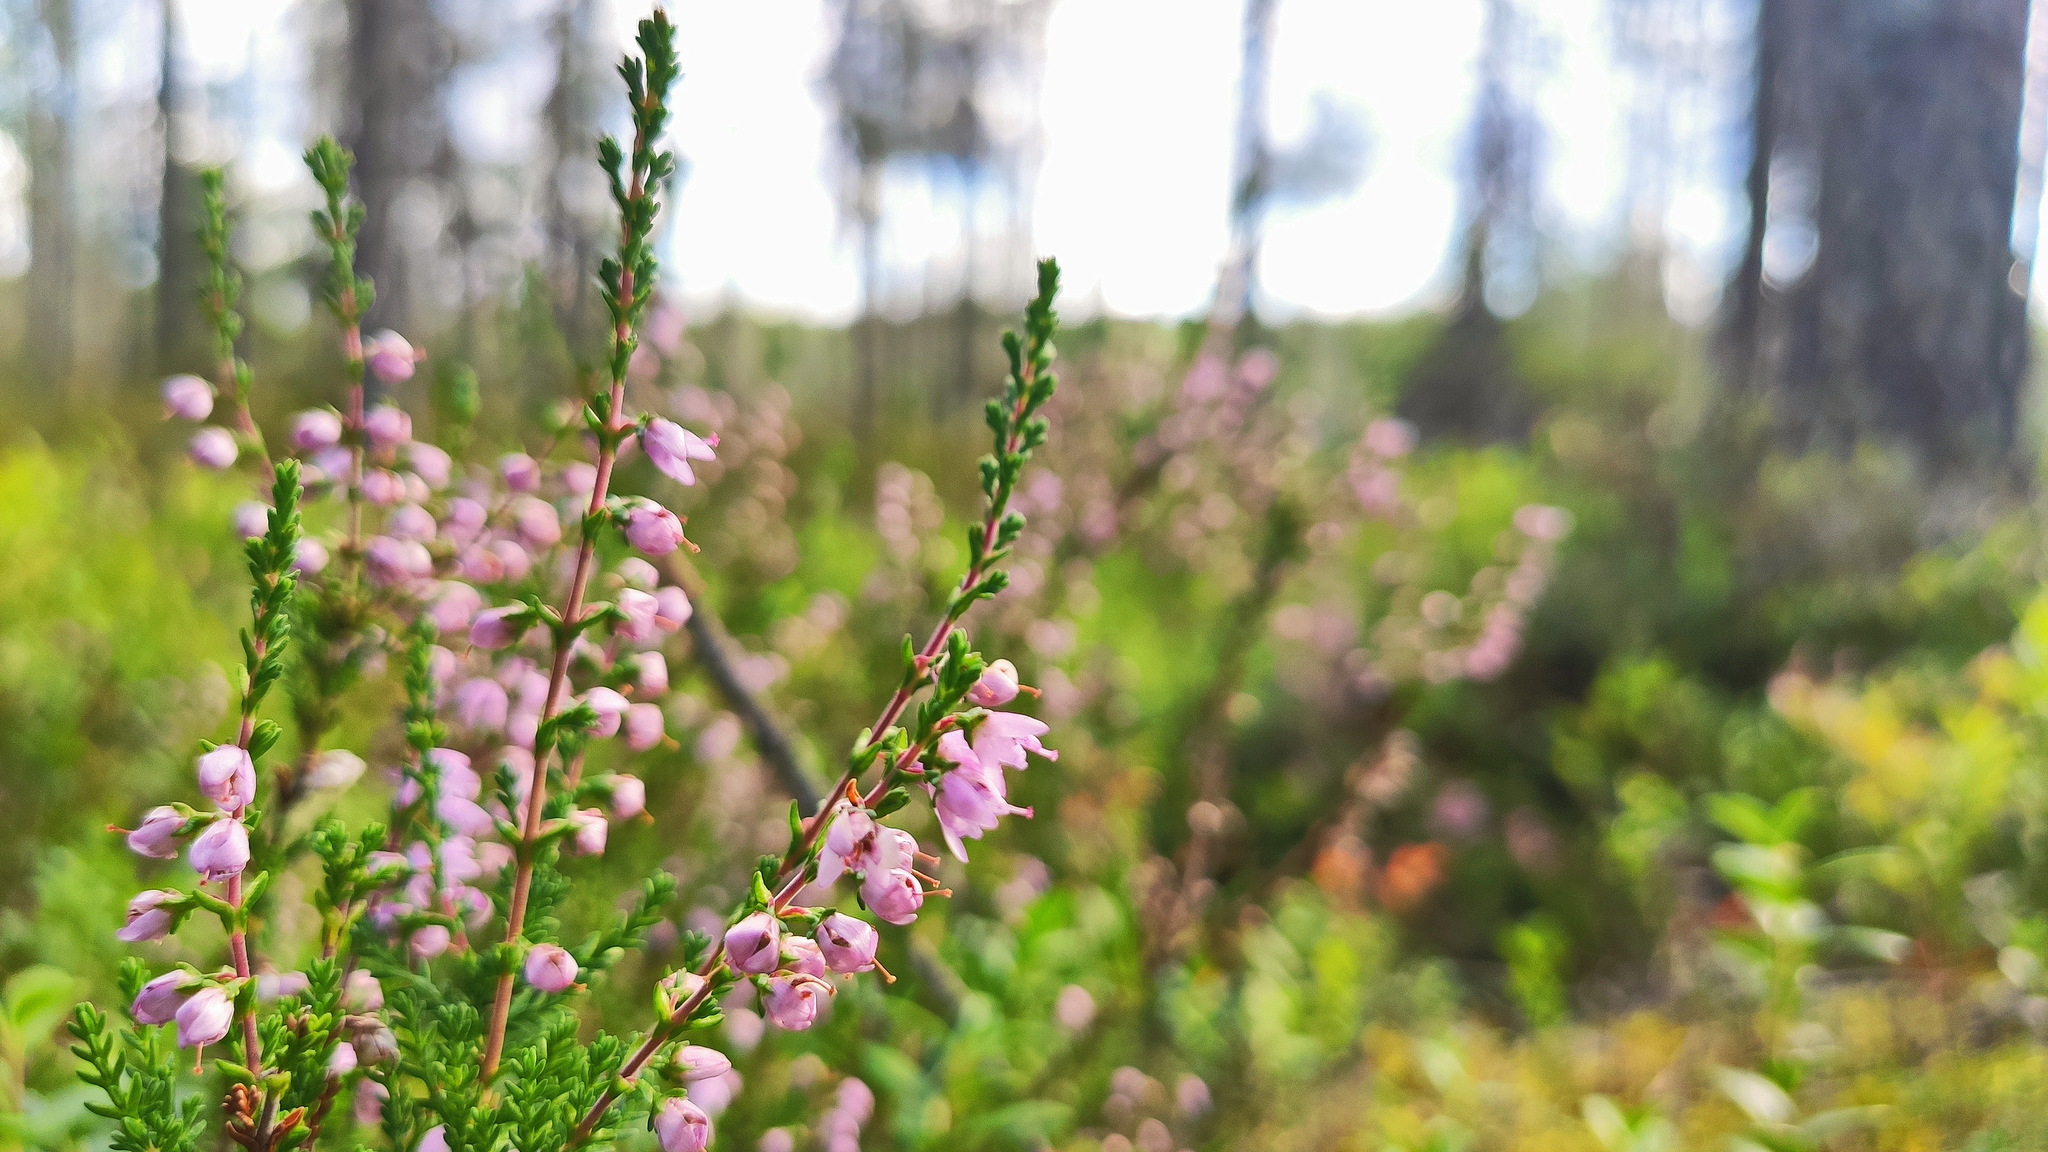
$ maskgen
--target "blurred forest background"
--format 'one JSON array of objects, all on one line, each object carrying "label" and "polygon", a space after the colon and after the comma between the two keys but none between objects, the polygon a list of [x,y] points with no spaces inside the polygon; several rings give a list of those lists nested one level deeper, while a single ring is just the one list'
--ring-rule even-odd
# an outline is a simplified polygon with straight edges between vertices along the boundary
[{"label": "blurred forest background", "polygon": [[[616,840],[605,868],[681,861],[684,919],[719,908],[876,699],[899,636],[929,617],[954,569],[982,398],[1042,246],[1074,268],[1053,445],[1024,495],[1034,521],[1014,588],[971,623],[981,649],[1017,659],[1063,754],[1017,785],[1038,811],[947,874],[960,895],[888,940],[910,979],[843,995],[828,1025],[801,1036],[726,1028],[751,1090],[720,1122],[720,1148],[843,1148],[801,1125],[852,1067],[880,1099],[864,1147],[970,1149],[2022,1149],[2048,1146],[2048,552],[2035,475],[2042,456],[2035,268],[2048,141],[2048,16],[2021,0],[1466,0],[1434,23],[1395,4],[1339,5],[1376,54],[1449,61],[1463,105],[1346,100],[1285,66],[1292,0],[1149,6],[1116,0],[828,0],[789,8],[815,139],[758,138],[760,211],[744,221],[692,215],[692,183],[757,179],[694,154],[686,131],[654,350],[635,378],[722,445],[689,511],[704,593],[678,664],[703,682],[646,774],[655,824]],[[199,169],[226,166],[264,421],[339,396],[340,353],[313,303],[321,264],[295,148],[330,129],[355,151],[375,327],[400,330],[428,355],[396,397],[475,462],[548,446],[601,350],[594,266],[612,226],[590,141],[617,122],[609,67],[637,10],[615,0],[0,0],[0,805],[0,1146],[98,1147],[53,1030],[74,999],[111,988],[118,910],[138,868],[102,829],[166,786],[219,717],[241,594],[229,517],[238,483],[192,471],[158,410],[158,380],[209,366],[193,299]],[[1101,84],[1094,113],[1113,135],[1201,142],[1223,171],[1164,152],[1159,213],[1212,220],[1168,255],[1186,283],[1119,308],[1118,237],[1147,227],[1108,175],[1074,251],[1042,224],[1050,47],[1065,22],[1115,9],[1127,34],[1087,57],[1105,69],[1179,51],[1198,18],[1228,35],[1201,117]],[[763,293],[692,247],[690,236],[794,230],[777,153],[814,154],[827,253]],[[1451,221],[1423,275],[1364,310],[1343,285],[1382,274],[1380,247],[1301,222],[1366,202],[1418,208],[1377,217],[1380,238]],[[1432,182],[1412,183],[1396,127],[1424,111],[1457,123]],[[676,4],[686,54],[719,55],[709,4]],[[1586,176],[1588,124],[1615,142]]]}]

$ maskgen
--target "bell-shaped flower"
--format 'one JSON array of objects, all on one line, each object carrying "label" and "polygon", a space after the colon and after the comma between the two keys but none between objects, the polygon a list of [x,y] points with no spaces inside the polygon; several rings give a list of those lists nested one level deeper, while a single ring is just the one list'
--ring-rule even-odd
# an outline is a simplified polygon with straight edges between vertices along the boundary
[{"label": "bell-shaped flower", "polygon": [[193,421],[205,420],[211,412],[215,401],[212,385],[202,378],[192,374],[180,374],[168,377],[161,383],[161,394],[166,418],[177,418]]},{"label": "bell-shaped flower", "polygon": [[191,990],[202,982],[201,977],[186,969],[174,969],[147,982],[140,988],[130,1008],[131,1015],[139,1025],[158,1025],[171,1022],[191,994]]},{"label": "bell-shaped flower", "polygon": [[644,425],[640,435],[641,444],[650,461],[662,472],[683,485],[695,485],[696,478],[691,462],[714,460],[716,438],[704,439],[668,420],[656,418]]},{"label": "bell-shaped flower", "polygon": [[232,467],[239,455],[239,447],[233,435],[225,429],[214,427],[205,427],[196,431],[188,445],[188,455],[195,464],[208,469],[218,471]]},{"label": "bell-shaped flower", "polygon": [[907,925],[915,920],[924,900],[924,891],[915,876],[907,869],[885,871],[870,870],[861,886],[861,895],[867,905],[881,920],[896,925]]},{"label": "bell-shaped flower", "polygon": [[116,932],[117,939],[130,943],[160,940],[168,934],[176,918],[172,910],[162,907],[167,903],[182,899],[183,893],[171,890],[152,889],[141,892],[131,900],[127,908],[123,927]]},{"label": "bell-shaped flower", "polygon": [[726,931],[724,941],[728,961],[736,972],[753,975],[765,975],[775,972],[780,965],[781,926],[779,920],[768,911],[757,911],[741,919]]},{"label": "bell-shaped flower", "polygon": [[665,555],[674,551],[685,539],[683,523],[675,514],[667,509],[651,503],[637,503],[628,511],[624,533],[629,545],[646,555]]},{"label": "bell-shaped flower", "polygon": [[127,834],[126,843],[131,850],[142,856],[159,859],[175,859],[180,851],[182,838],[186,830],[187,819],[172,806],[160,805],[150,810],[137,828]]},{"label": "bell-shaped flower", "polygon": [[253,763],[247,751],[236,745],[222,745],[200,756],[197,762],[197,778],[202,795],[225,811],[238,812],[254,801],[256,781]]},{"label": "bell-shaped flower", "polygon": [[833,992],[832,986],[820,977],[803,972],[772,978],[763,999],[763,1011],[768,1020],[778,1027],[791,1031],[807,1030],[814,1023],[825,1001]]},{"label": "bell-shaped flower", "polygon": [[823,918],[816,932],[816,940],[826,965],[833,973],[853,974],[873,970],[880,936],[873,926],[864,920],[837,911]]},{"label": "bell-shaped flower", "polygon": [[216,882],[241,874],[249,862],[250,852],[246,826],[231,816],[221,816],[208,824],[193,841],[189,854],[190,864],[206,881]]},{"label": "bell-shaped flower", "polygon": [[564,949],[557,945],[544,943],[536,945],[529,951],[523,969],[527,983],[545,993],[554,994],[563,992],[574,986],[579,970],[576,960]]},{"label": "bell-shaped flower", "polygon": [[233,1003],[223,988],[209,985],[193,993],[177,1010],[175,1017],[178,1046],[183,1047],[201,1047],[218,1042],[226,1036],[234,1017]]},{"label": "bell-shaped flower", "polygon": [[712,1140],[712,1124],[709,1115],[695,1103],[685,1097],[671,1097],[662,1103],[654,1118],[653,1124],[662,1152],[704,1152]]},{"label": "bell-shaped flower", "polygon": [[363,352],[365,364],[378,379],[387,384],[398,384],[409,380],[414,374],[418,361],[424,357],[424,352],[416,349],[400,334],[387,329],[379,331],[364,341]]},{"label": "bell-shaped flower", "polygon": [[1014,665],[1006,659],[999,659],[989,664],[966,694],[966,699],[975,706],[985,708],[995,708],[1008,703],[1016,697],[1020,689],[1018,674]]},{"label": "bell-shaped flower", "polygon": [[1049,730],[1047,725],[1034,718],[1013,713],[993,712],[983,717],[975,728],[972,744],[974,754],[983,764],[993,768],[998,765],[1019,769],[1027,767],[1027,753],[1038,755],[1048,760],[1057,760],[1057,752],[1044,747],[1038,738]]},{"label": "bell-shaped flower", "polygon": [[627,710],[623,719],[625,741],[629,749],[636,752],[644,752],[660,744],[665,734],[665,717],[659,706],[651,703],[633,703]]}]

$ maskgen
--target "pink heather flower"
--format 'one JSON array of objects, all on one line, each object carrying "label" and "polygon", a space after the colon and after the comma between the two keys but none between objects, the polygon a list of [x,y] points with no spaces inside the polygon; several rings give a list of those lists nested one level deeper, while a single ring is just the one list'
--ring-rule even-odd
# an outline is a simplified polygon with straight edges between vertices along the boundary
[{"label": "pink heather flower", "polygon": [[834,973],[854,974],[874,969],[880,934],[867,921],[835,911],[821,922],[816,932],[816,942],[826,966]]},{"label": "pink heather flower", "polygon": [[256,784],[253,763],[247,751],[237,745],[222,745],[200,756],[197,762],[197,778],[202,795],[224,810],[238,812],[253,802]]},{"label": "pink heather flower", "polygon": [[712,1125],[709,1115],[693,1101],[683,1097],[670,1097],[661,1104],[653,1123],[662,1152],[704,1152],[712,1140]]},{"label": "pink heather flower", "polygon": [[266,1003],[272,1003],[287,997],[300,995],[310,989],[310,980],[306,973],[296,971],[283,973],[268,971],[256,975],[258,1001]]},{"label": "pink heather flower", "polygon": [[1004,658],[989,664],[973,686],[969,688],[965,698],[976,707],[993,708],[1006,704],[1016,697],[1020,689],[1017,670],[1011,662]]},{"label": "pink heather flower", "polygon": [[361,490],[364,499],[371,504],[381,507],[395,505],[406,498],[406,487],[402,478],[388,469],[373,468],[366,471],[362,479]]},{"label": "pink heather flower", "polygon": [[973,750],[975,758],[992,769],[997,765],[1020,769],[1027,767],[1027,753],[1036,754],[1048,760],[1057,760],[1057,752],[1043,747],[1038,738],[1049,730],[1046,724],[1033,718],[1012,713],[995,712],[988,715],[979,722],[973,737]]},{"label": "pink heather flower", "polygon": [[575,854],[589,856],[601,855],[606,849],[608,838],[608,824],[602,811],[594,808],[572,810],[567,819],[572,828],[571,847]]},{"label": "pink heather flower", "polygon": [[186,819],[174,807],[162,805],[149,810],[139,827],[127,834],[126,842],[131,850],[142,856],[159,859],[175,859],[180,852],[180,840],[185,829]]},{"label": "pink heather flower", "polygon": [[301,412],[294,420],[291,435],[291,444],[300,453],[316,453],[335,446],[340,442],[343,432],[342,419],[333,410],[321,408]]},{"label": "pink heather flower", "polygon": [[375,448],[389,449],[410,441],[412,437],[412,424],[410,416],[403,409],[385,403],[373,408],[365,414],[363,424],[364,433]]},{"label": "pink heather flower", "polygon": [[141,987],[130,1009],[131,1015],[139,1025],[157,1025],[171,1022],[190,995],[190,990],[201,982],[201,978],[195,973],[182,969],[176,969],[150,980]]},{"label": "pink heather flower", "polygon": [[573,495],[587,499],[594,489],[596,476],[595,466],[585,461],[576,461],[563,466],[561,477],[564,487]]},{"label": "pink heather flower", "polygon": [[642,447],[651,462],[662,472],[685,486],[695,485],[696,477],[690,461],[713,461],[716,438],[704,439],[668,420],[656,418],[643,427],[640,436]]},{"label": "pink heather flower", "polygon": [[488,547],[490,553],[497,561],[501,579],[514,582],[524,579],[531,569],[533,561],[529,552],[517,542],[509,539],[500,539],[492,542]]},{"label": "pink heather flower", "polygon": [[482,677],[465,681],[453,693],[453,708],[456,720],[460,726],[473,732],[490,732],[502,729],[507,721],[509,708],[508,696],[503,686],[490,679]]},{"label": "pink heather flower", "polygon": [[165,903],[180,900],[183,894],[174,890],[152,890],[142,891],[130,901],[126,911],[124,925],[116,934],[117,939],[131,943],[161,940],[168,934],[175,918],[172,911],[162,907]]},{"label": "pink heather flower", "polygon": [[774,972],[780,964],[781,923],[769,912],[758,911],[743,918],[726,931],[724,940],[728,959],[734,970],[745,974],[764,975]]},{"label": "pink heather flower", "polygon": [[1396,459],[1408,455],[1416,447],[1417,435],[1415,427],[1407,421],[1393,418],[1381,418],[1371,422],[1365,430],[1363,442],[1368,452],[1383,459]]},{"label": "pink heather flower", "polygon": [[433,490],[443,489],[449,484],[452,472],[452,460],[447,452],[435,445],[416,441],[408,446],[406,453],[406,463],[417,476]]},{"label": "pink heather flower", "polygon": [[786,976],[778,976],[771,979],[763,1001],[763,1012],[769,1021],[784,1030],[799,1031],[808,1029],[815,1022],[824,998],[833,993],[830,984],[816,976],[804,973],[796,973]]},{"label": "pink heather flower", "polygon": [[719,1078],[732,1069],[731,1060],[718,1050],[700,1045],[685,1045],[675,1055],[675,1063],[685,1084]]},{"label": "pink heather flower", "polygon": [[624,588],[618,593],[615,603],[624,618],[614,622],[614,630],[618,636],[630,642],[641,642],[653,638],[659,626],[660,602],[658,597],[632,588]]},{"label": "pink heather flower", "polygon": [[635,776],[621,774],[613,777],[609,799],[613,818],[617,820],[627,820],[638,816],[645,811],[646,788],[644,782]]},{"label": "pink heather flower", "polygon": [[1069,984],[1062,988],[1056,999],[1054,1010],[1054,1015],[1060,1026],[1070,1032],[1077,1032],[1089,1026],[1096,1014],[1096,1005],[1094,999],[1087,989],[1078,984]]},{"label": "pink heather flower", "polygon": [[522,453],[511,453],[500,458],[499,471],[507,487],[513,491],[530,493],[538,489],[540,482],[540,465],[531,457]]},{"label": "pink heather flower", "polygon": [[665,719],[660,707],[654,704],[642,702],[631,705],[624,715],[625,742],[631,751],[644,752],[660,744],[665,736]]},{"label": "pink heather flower", "polygon": [[559,516],[552,504],[533,496],[521,496],[511,502],[510,509],[517,532],[527,546],[536,551],[544,551],[559,543],[562,538],[562,529]]},{"label": "pink heather flower", "polygon": [[436,1125],[428,1130],[422,1137],[415,1152],[448,1152],[449,1146],[446,1133],[445,1125]]},{"label": "pink heather flower", "polygon": [[455,497],[448,502],[443,534],[456,543],[468,543],[483,528],[488,519],[488,510],[480,501],[467,497]]},{"label": "pink heather flower", "polygon": [[[692,1087],[693,1096],[706,1112],[716,1115],[724,1110],[740,1094],[744,1082],[737,1071],[729,1071],[721,1076],[703,1081]],[[727,1014],[727,1032],[735,1031],[734,1024],[739,1021],[750,1021],[751,1042],[741,1045],[744,1050],[750,1050],[758,1043],[765,1026],[758,1015],[747,1009],[734,1009]]]},{"label": "pink heather flower", "polygon": [[437,535],[438,526],[431,514],[417,504],[407,503],[393,509],[386,523],[385,531],[389,535],[407,540],[425,541],[433,539]]},{"label": "pink heather flower", "polygon": [[658,650],[639,654],[633,659],[638,687],[643,694],[651,697],[667,694],[670,685],[669,672],[664,656]]},{"label": "pink heather flower", "polygon": [[659,573],[650,563],[638,557],[628,557],[619,562],[614,571],[623,585],[651,592],[659,583]]},{"label": "pink heather flower", "polygon": [[685,592],[679,586],[669,585],[658,589],[654,594],[656,602],[655,623],[664,631],[675,631],[688,622],[693,612],[693,608]]},{"label": "pink heather flower", "polygon": [[413,376],[417,362],[424,357],[424,353],[416,349],[400,334],[387,329],[376,333],[364,342],[364,360],[370,371],[386,384],[404,383]]},{"label": "pink heather flower", "polygon": [[574,986],[579,970],[576,960],[564,949],[556,945],[546,943],[533,946],[524,964],[524,976],[530,985],[545,993],[554,994],[563,992]]},{"label": "pink heather flower", "polygon": [[296,571],[304,575],[315,575],[324,570],[331,558],[326,547],[316,539],[306,537],[298,541],[295,549],[293,566]]},{"label": "pink heather flower", "polygon": [[896,925],[905,925],[914,921],[924,899],[924,892],[916,878],[907,870],[869,870],[861,886],[861,896],[868,906],[881,920]]},{"label": "pink heather flower", "polygon": [[785,935],[781,947],[785,970],[794,973],[806,974],[820,978],[827,976],[827,966],[819,944],[810,938],[793,935]]},{"label": "pink heather flower", "polygon": [[519,618],[526,611],[523,605],[510,605],[485,610],[477,615],[470,630],[470,641],[475,647],[488,650],[496,650],[508,647],[517,641],[524,632],[523,623]]},{"label": "pink heather flower", "polygon": [[999,768],[968,765],[946,772],[937,785],[934,806],[945,843],[956,858],[966,861],[963,839],[978,839],[997,826],[1002,816],[1012,814],[1031,816],[1031,810],[1010,805],[1000,789],[1002,780]]},{"label": "pink heather flower", "polygon": [[593,734],[601,738],[609,738],[619,731],[622,717],[630,707],[630,703],[623,695],[608,687],[596,686],[583,693],[583,702],[588,705],[597,713],[598,722]]},{"label": "pink heather flower", "polygon": [[193,436],[188,447],[188,456],[199,466],[213,470],[225,470],[234,464],[239,454],[239,448],[233,435],[225,429],[214,427],[200,428]]},{"label": "pink heather flower", "polygon": [[425,761],[436,773],[442,793],[475,799],[481,794],[481,779],[472,768],[470,758],[458,750],[436,746],[425,754]]},{"label": "pink heather flower", "polygon": [[216,985],[198,989],[176,1011],[177,1040],[179,1047],[200,1047],[218,1042],[226,1036],[234,1016],[233,1004],[224,990]]},{"label": "pink heather flower", "polygon": [[342,1005],[346,1011],[358,1014],[374,1013],[384,1005],[384,998],[380,985],[374,976],[362,969],[352,970],[343,985]]},{"label": "pink heather flower", "polygon": [[650,555],[664,555],[672,552],[685,540],[682,522],[668,509],[653,504],[637,504],[628,513],[625,535],[630,545],[641,552]]},{"label": "pink heather flower", "polygon": [[373,582],[385,586],[394,586],[430,575],[432,571],[432,557],[424,546],[416,540],[401,540],[391,536],[375,536],[368,542],[365,554],[366,567]]},{"label": "pink heather flower", "polygon": [[1246,353],[1238,362],[1237,371],[1239,381],[1253,391],[1263,390],[1276,378],[1280,367],[1278,358],[1268,349],[1258,348]]},{"label": "pink heather flower", "polygon": [[207,881],[220,881],[241,873],[248,864],[250,853],[246,827],[237,819],[223,816],[213,820],[194,840],[189,851],[189,864]]},{"label": "pink heather flower", "polygon": [[1198,1076],[1187,1074],[1177,1082],[1175,1093],[1177,1107],[1188,1118],[1199,1118],[1209,1111],[1213,1103],[1212,1095],[1206,1083]]},{"label": "pink heather flower", "polygon": [[310,759],[302,782],[310,789],[327,790],[344,788],[354,784],[364,773],[366,766],[361,756],[344,749],[332,749],[319,752]]},{"label": "pink heather flower", "polygon": [[309,481],[315,477],[330,482],[341,483],[349,476],[352,466],[352,455],[349,449],[338,445],[313,452],[308,465],[308,470],[305,474]]},{"label": "pink heather flower", "polygon": [[336,1080],[356,1070],[359,1064],[353,1045],[344,1043],[336,1045],[330,1053],[325,1071],[329,1080]]},{"label": "pink heather flower", "polygon": [[351,1104],[352,1118],[359,1127],[374,1128],[381,1123],[384,1102],[389,1096],[388,1089],[371,1079],[365,1078],[358,1082]]},{"label": "pink heather flower", "polygon": [[1545,542],[1555,542],[1562,539],[1570,531],[1572,520],[1571,514],[1566,510],[1552,506],[1531,504],[1519,508],[1514,515],[1514,524],[1519,531],[1532,539]]},{"label": "pink heather flower", "polygon": [[474,587],[458,581],[442,581],[437,587],[427,613],[438,633],[445,635],[459,634],[468,630],[483,606],[483,597]]},{"label": "pink heather flower", "polygon": [[161,384],[161,394],[166,418],[177,418],[193,421],[205,420],[210,414],[214,403],[213,388],[205,379],[190,374],[168,376]]},{"label": "pink heather flower", "polygon": [[409,951],[416,961],[429,961],[443,954],[451,944],[451,933],[447,927],[437,924],[429,924],[421,927],[413,932],[408,942]]},{"label": "pink heather flower", "polygon": [[259,501],[246,501],[237,505],[233,515],[233,525],[238,537],[246,540],[266,536],[268,529],[269,506]]},{"label": "pink heather flower", "polygon": [[495,819],[473,799],[452,795],[444,795],[437,798],[435,812],[439,819],[453,831],[463,836],[480,836],[490,834],[496,827]]}]

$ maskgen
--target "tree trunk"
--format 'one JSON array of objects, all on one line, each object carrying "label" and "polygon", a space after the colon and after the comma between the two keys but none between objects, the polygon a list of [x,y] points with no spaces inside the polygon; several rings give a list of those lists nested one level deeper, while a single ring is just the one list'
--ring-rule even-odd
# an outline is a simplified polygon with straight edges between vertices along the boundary
[{"label": "tree trunk", "polygon": [[436,237],[421,234],[422,216],[431,216],[436,188],[433,178],[448,144],[439,85],[452,60],[447,38],[430,5],[419,0],[350,0],[350,68],[356,117],[350,143],[356,158],[355,189],[366,211],[358,243],[358,268],[375,282],[375,300],[370,313],[370,324],[406,331],[421,320],[421,253],[432,251]]},{"label": "tree trunk", "polygon": [[61,396],[69,391],[75,359],[76,225],[75,219],[74,134],[76,126],[77,41],[70,0],[37,0],[37,16],[53,48],[55,73],[30,111],[28,144],[31,179],[28,204],[31,253],[27,290],[30,365],[35,385],[45,396]]},{"label": "tree trunk", "polygon": [[158,275],[154,297],[155,356],[158,372],[169,372],[181,365],[185,353],[195,346],[196,232],[198,226],[193,174],[178,161],[179,42],[175,0],[161,0],[160,74],[157,104],[163,152],[158,215]]}]

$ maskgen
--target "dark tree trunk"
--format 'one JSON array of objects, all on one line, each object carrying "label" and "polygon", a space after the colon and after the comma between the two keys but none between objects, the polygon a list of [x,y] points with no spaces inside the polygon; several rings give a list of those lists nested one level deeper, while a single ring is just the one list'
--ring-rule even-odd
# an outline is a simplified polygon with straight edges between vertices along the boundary
[{"label": "dark tree trunk", "polygon": [[31,252],[27,291],[28,348],[35,385],[46,395],[59,396],[69,390],[75,355],[76,244],[74,154],[76,121],[77,43],[70,0],[37,0],[37,16],[51,46],[54,71],[47,86],[30,109],[29,133],[30,187],[28,204]]},{"label": "dark tree trunk", "polygon": [[197,288],[195,233],[198,227],[194,177],[177,159],[180,144],[177,134],[180,85],[177,54],[179,38],[174,0],[161,0],[160,82],[157,102],[163,152],[158,215],[158,275],[154,301],[155,355],[158,371],[170,372],[184,362],[185,354],[197,346],[195,295]]},{"label": "dark tree trunk", "polygon": [[[1765,172],[1766,231],[1809,228],[1818,241],[1809,267],[1773,270],[1768,240],[1731,298],[1736,307],[1752,292],[1759,298],[1757,371],[1799,443],[1840,447],[1871,433],[1904,442],[1936,471],[2000,471],[2012,460],[2026,358],[2024,263],[2015,259],[2012,240],[2028,0],[1949,0],[1939,4],[1845,0],[1781,0],[1783,45],[1758,83],[1766,87],[1775,127]],[[1782,167],[1813,181],[1809,196],[1767,186]]]},{"label": "dark tree trunk", "polygon": [[421,207],[431,210],[435,175],[448,144],[439,85],[451,62],[452,50],[431,5],[418,0],[350,0],[350,68],[356,118],[349,142],[356,158],[355,187],[367,213],[359,237],[358,267],[375,282],[375,300],[369,315],[372,326],[406,330],[417,325],[422,315],[421,253],[430,252],[437,238],[419,234]]},{"label": "dark tree trunk", "polygon": [[1227,265],[1219,281],[1219,292],[1229,296],[1217,302],[1219,312],[1234,320],[1253,317],[1264,219],[1272,193],[1272,151],[1266,126],[1273,24],[1279,0],[1246,0],[1241,36],[1241,57],[1235,132],[1232,197],[1230,206],[1231,248]]},{"label": "dark tree trunk", "polygon": [[[550,31],[556,51],[556,75],[543,113],[549,144],[550,165],[541,201],[546,248],[544,259],[556,325],[573,350],[598,348],[601,324],[595,308],[594,273],[600,225],[589,216],[587,198],[579,195],[579,185],[597,180],[590,143],[597,131],[599,117],[593,89],[605,76],[594,41],[594,0],[562,0]],[[594,198],[602,201],[601,189],[592,189]]]},{"label": "dark tree trunk", "polygon": [[1748,216],[1743,252],[1723,305],[1722,340],[1730,380],[1742,388],[1755,384],[1759,329],[1763,312],[1764,245],[1768,219],[1769,175],[1777,137],[1776,93],[1786,0],[1758,0],[1753,33],[1753,95],[1749,128],[1751,151],[1744,182]]}]

